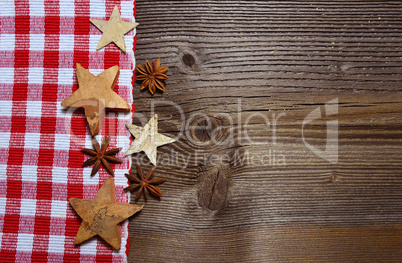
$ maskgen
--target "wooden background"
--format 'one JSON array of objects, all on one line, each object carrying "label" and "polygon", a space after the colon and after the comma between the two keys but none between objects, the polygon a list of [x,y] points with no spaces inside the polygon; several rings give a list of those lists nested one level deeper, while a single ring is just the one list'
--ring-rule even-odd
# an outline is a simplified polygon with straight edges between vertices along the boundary
[{"label": "wooden background", "polygon": [[[402,1],[153,1],[137,0],[137,39],[136,60],[138,64],[160,57],[163,65],[169,67],[166,91],[153,96],[147,91],[141,92],[139,82],[134,85],[135,115],[134,124],[143,125],[152,115],[152,102],[159,117],[159,132],[169,136],[181,135],[178,142],[158,148],[158,165],[154,175],[168,179],[161,187],[163,194],[161,201],[151,197],[145,202],[142,198],[135,203],[145,205],[144,209],[130,220],[130,262],[402,262]],[[328,124],[338,120],[338,129],[331,126],[327,134],[334,137],[339,130],[338,155],[332,150],[330,157],[339,159],[332,163],[313,153],[304,142],[324,151]],[[302,134],[303,120],[318,107],[322,116],[306,125]],[[143,153],[133,156],[133,164],[148,161]],[[338,99],[338,106],[334,104],[325,110],[325,102]],[[334,146],[337,140],[329,140]],[[169,103],[177,105],[183,112]]]}]

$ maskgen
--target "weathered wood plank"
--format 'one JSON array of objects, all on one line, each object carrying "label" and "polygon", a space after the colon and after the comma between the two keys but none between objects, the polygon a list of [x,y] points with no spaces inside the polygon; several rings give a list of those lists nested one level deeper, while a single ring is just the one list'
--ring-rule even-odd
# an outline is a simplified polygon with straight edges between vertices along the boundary
[{"label": "weathered wood plank", "polygon": [[[283,262],[398,261],[402,259],[402,175],[401,171],[402,137],[402,3],[398,1],[204,1],[137,1],[138,37],[136,59],[138,64],[160,57],[163,64],[169,67],[166,91],[152,96],[147,92],[140,92],[138,82],[135,86],[135,125],[145,124],[155,111],[159,116],[159,132],[169,136],[181,135],[178,142],[159,148],[156,177],[165,177],[168,181],[161,186],[163,194],[162,200],[148,199],[143,210],[130,221],[130,262]],[[332,163],[315,154],[307,145],[324,152],[327,140],[327,124],[337,120],[338,125],[328,130],[329,135],[338,135],[338,155],[334,151],[327,156],[339,158]],[[303,126],[303,122],[314,110],[322,116]],[[142,153],[133,157],[134,164],[148,161]]]},{"label": "weathered wood plank", "polygon": [[229,229],[217,236],[215,229],[194,229],[190,231],[166,232],[162,236],[158,233],[150,233],[146,236],[137,237],[137,243],[142,244],[147,243],[145,247],[131,247],[138,249],[145,249],[136,253],[137,257],[131,257],[132,262],[148,262],[152,261],[159,262],[346,262],[398,262],[402,255],[400,247],[402,231],[400,227],[392,226],[337,227],[289,226],[271,227],[267,225],[263,226],[254,226],[250,225],[246,226],[240,225]]}]

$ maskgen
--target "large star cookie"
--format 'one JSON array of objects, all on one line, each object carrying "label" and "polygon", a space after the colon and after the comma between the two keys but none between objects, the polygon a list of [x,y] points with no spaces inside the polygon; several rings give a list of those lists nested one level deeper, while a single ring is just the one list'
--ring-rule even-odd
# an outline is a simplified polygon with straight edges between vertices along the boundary
[{"label": "large star cookie", "polygon": [[114,66],[104,71],[96,77],[78,63],[77,62],[76,72],[79,88],[62,102],[60,106],[71,107],[83,107],[85,111],[85,115],[92,135],[96,135],[102,125],[105,115],[105,108],[111,109],[115,111],[130,111],[131,107],[126,101],[113,91],[119,75],[119,70],[118,66]]},{"label": "large star cookie", "polygon": [[135,205],[124,203],[116,203],[115,188],[113,178],[108,178],[96,194],[95,198],[91,200],[87,200],[75,198],[70,198],[69,201],[72,207],[81,218],[82,222],[75,239],[74,244],[77,245],[91,238],[96,235],[98,235],[113,247],[114,249],[119,250],[121,245],[121,235],[119,223],[141,210],[142,207]]}]

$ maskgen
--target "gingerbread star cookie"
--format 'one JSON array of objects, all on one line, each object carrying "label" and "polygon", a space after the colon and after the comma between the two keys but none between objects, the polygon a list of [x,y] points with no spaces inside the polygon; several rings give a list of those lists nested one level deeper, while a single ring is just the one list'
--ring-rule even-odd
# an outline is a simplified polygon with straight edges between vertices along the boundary
[{"label": "gingerbread star cookie", "polygon": [[102,125],[105,115],[105,108],[115,111],[130,111],[131,108],[129,104],[115,92],[113,91],[119,75],[119,70],[118,66],[114,66],[104,71],[100,75],[95,76],[85,69],[77,62],[76,72],[79,88],[62,102],[60,106],[71,107],[80,107],[84,108],[87,121],[92,135],[96,135]]},{"label": "gingerbread star cookie", "polygon": [[77,245],[97,235],[98,235],[114,248],[114,249],[119,250],[121,245],[121,235],[119,223],[120,223],[142,209],[142,207],[135,205],[124,203],[116,203],[115,187],[113,178],[108,178],[97,193],[94,199],[90,200],[75,198],[70,198],[69,201],[72,207],[81,218],[82,222],[75,239],[74,244]]}]

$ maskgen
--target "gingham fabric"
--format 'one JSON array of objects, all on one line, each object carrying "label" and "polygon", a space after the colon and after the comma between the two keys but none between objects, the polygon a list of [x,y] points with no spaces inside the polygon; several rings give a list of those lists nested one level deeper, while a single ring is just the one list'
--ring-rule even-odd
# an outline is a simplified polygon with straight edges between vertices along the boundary
[{"label": "gingham fabric", "polygon": [[[120,74],[115,91],[132,106],[132,81],[134,65],[135,29],[125,36],[127,51],[125,55],[113,44],[96,52],[96,47],[102,33],[89,22],[89,18],[108,19],[115,5],[118,5],[123,20],[134,21],[135,5],[134,1],[68,0],[0,0],[0,195],[0,262],[126,262],[128,226],[127,219],[122,226],[122,245],[120,251],[115,251],[97,236],[78,246],[74,246],[73,241],[80,225],[81,220],[68,203],[68,198],[72,197],[92,199],[105,180],[110,176],[102,166],[98,174],[91,178],[90,174],[92,167],[80,168],[87,157],[79,151],[83,148],[92,148],[90,135],[82,109],[63,108],[59,104],[78,88],[74,67],[78,63],[95,75],[112,66],[119,65]],[[129,202],[129,195],[121,190],[128,184],[124,174],[130,170],[130,159],[123,156],[130,143],[130,135],[125,126],[125,122],[131,122],[132,113],[122,113],[108,112],[97,140],[101,140],[103,135],[110,135],[112,139],[109,147],[124,147],[117,156],[123,160],[122,165],[114,165],[117,202]]]}]

